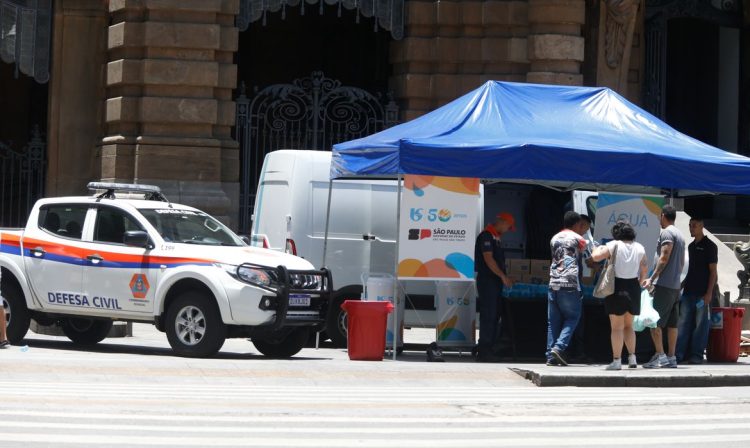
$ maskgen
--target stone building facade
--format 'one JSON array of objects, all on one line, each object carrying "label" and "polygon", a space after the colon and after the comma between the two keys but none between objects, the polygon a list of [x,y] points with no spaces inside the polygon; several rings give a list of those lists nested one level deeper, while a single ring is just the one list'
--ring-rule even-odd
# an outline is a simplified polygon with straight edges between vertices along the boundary
[{"label": "stone building facade", "polygon": [[[748,94],[746,28],[741,1],[689,0],[390,0],[383,2],[344,0],[274,0],[260,3],[246,0],[53,0],[53,8],[46,130],[46,195],[83,194],[86,182],[94,180],[159,184],[171,199],[200,207],[237,226],[242,166],[252,154],[242,153],[235,131],[238,88],[248,77],[267,78],[259,84],[288,83],[306,69],[325,70],[328,77],[347,78],[347,85],[381,82],[399,108],[399,120],[413,119],[492,79],[522,82],[610,87],[644,107],[656,97],[654,113],[670,121],[663,106],[669,75],[664,63],[668,20],[686,18],[714,24],[719,54],[727,37],[731,42],[729,60],[738,67],[726,79],[737,79],[738,104],[723,106],[721,94],[717,113],[728,113],[729,121],[710,125],[731,137],[734,122],[733,151],[748,152],[746,101],[741,100]],[[385,26],[365,10],[388,4],[404,20]],[[284,20],[298,24],[320,23],[300,34],[280,30]],[[374,68],[341,67],[341,61],[365,55]],[[20,81],[7,70],[0,73],[0,80],[9,90]],[[359,50],[336,54],[334,46],[355,40]],[[0,122],[15,119],[0,95]],[[249,9],[254,15],[241,33],[238,22]],[[311,48],[309,42],[333,32],[332,40]],[[377,40],[348,33],[355,26],[359,33],[377,33]],[[26,122],[0,128],[0,133],[26,126]],[[724,75],[716,67],[718,90]],[[21,0],[0,0],[6,7]],[[711,64],[725,66],[723,58]],[[692,21],[684,31],[690,36]],[[269,63],[278,56],[281,63]]]}]

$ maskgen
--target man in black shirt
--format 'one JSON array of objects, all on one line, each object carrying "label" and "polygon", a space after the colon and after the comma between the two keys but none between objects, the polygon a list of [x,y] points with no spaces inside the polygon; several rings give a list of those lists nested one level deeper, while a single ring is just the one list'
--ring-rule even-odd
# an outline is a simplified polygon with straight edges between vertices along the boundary
[{"label": "man in black shirt", "polygon": [[477,360],[481,362],[492,362],[498,360],[492,350],[499,333],[499,320],[501,313],[501,303],[503,286],[512,287],[512,280],[506,275],[504,251],[500,244],[502,235],[507,232],[516,230],[513,216],[508,213],[501,213],[496,216],[494,223],[489,225],[477,237],[475,248],[475,270],[477,274],[476,281],[480,313],[480,334]]},{"label": "man in black shirt", "polygon": [[688,245],[689,263],[688,273],[683,283],[683,293],[680,300],[679,311],[678,336],[676,356],[678,362],[687,360],[690,364],[701,364],[703,360],[703,354],[707,344],[709,331],[709,309],[717,279],[717,245],[704,235],[703,219],[698,218],[692,218],[689,224],[690,232],[695,240]]}]

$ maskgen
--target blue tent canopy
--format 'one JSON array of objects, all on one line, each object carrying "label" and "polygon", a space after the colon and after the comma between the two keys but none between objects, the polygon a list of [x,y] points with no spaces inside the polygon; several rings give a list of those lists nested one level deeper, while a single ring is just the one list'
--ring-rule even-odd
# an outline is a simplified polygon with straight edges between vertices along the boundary
[{"label": "blue tent canopy", "polygon": [[572,87],[490,81],[479,88],[424,116],[364,138],[334,145],[331,170],[331,179],[350,177],[395,177],[400,174],[413,174],[481,178],[487,180],[538,184],[565,190],[580,189],[619,191],[671,190],[676,194],[685,195],[709,192],[715,193],[750,194],[750,158],[721,150],[684,135],[607,88]]}]

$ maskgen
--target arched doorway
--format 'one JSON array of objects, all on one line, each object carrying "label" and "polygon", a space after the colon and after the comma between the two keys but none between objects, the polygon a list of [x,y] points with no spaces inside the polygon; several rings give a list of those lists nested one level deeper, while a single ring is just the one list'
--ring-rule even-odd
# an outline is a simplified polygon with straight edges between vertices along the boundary
[{"label": "arched doorway", "polygon": [[[240,190],[239,231],[249,232],[251,215],[263,160],[267,153],[279,149],[304,149],[329,150],[332,144],[368,135],[395,124],[398,115],[396,106],[389,94],[388,84],[391,73],[389,50],[394,33],[382,27],[376,19],[364,17],[357,9],[346,9],[347,2],[321,2],[303,9],[305,2],[287,2],[297,6],[275,11],[266,11],[264,20],[251,23],[247,30],[240,34],[237,56],[239,92],[236,99],[237,107],[235,138],[240,144]],[[390,2],[403,6],[400,0]]]},{"label": "arched doorway", "polygon": [[25,225],[29,213],[35,201],[44,195],[44,188],[46,157],[45,133],[47,122],[47,84],[37,84],[33,79],[21,75],[16,79],[13,65],[0,63],[0,227],[20,227]]},{"label": "arched doorway", "polygon": [[0,227],[19,227],[24,226],[34,202],[44,195],[46,158],[45,136],[47,127],[49,66],[52,5],[50,0],[31,2],[15,0],[0,0]]}]

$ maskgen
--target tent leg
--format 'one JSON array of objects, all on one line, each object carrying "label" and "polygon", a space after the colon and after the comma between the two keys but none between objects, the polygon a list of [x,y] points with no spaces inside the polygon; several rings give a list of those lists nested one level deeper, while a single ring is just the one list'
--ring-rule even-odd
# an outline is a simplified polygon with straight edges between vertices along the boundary
[{"label": "tent leg", "polygon": [[397,355],[397,345],[400,332],[398,311],[399,307],[398,304],[399,298],[398,275],[399,248],[400,238],[401,201],[402,185],[402,177],[400,173],[398,175],[397,204],[397,223],[395,264],[394,275],[395,279],[394,286],[394,297],[395,306],[394,313],[394,326],[393,349],[393,359],[395,362]]},{"label": "tent leg", "polygon": [[329,188],[327,202],[326,220],[325,229],[324,239],[323,254],[321,262],[320,267],[325,267],[326,263],[327,250],[328,242],[329,226],[330,218],[331,207],[332,193],[332,186],[333,182],[332,178],[329,182]]}]

